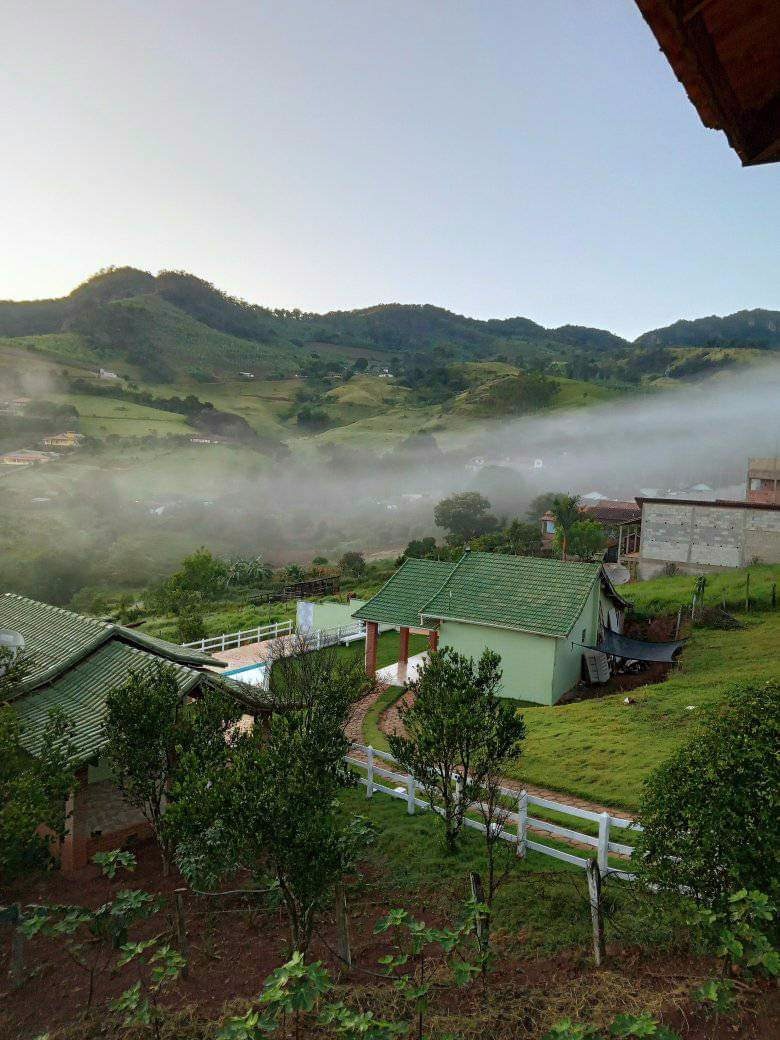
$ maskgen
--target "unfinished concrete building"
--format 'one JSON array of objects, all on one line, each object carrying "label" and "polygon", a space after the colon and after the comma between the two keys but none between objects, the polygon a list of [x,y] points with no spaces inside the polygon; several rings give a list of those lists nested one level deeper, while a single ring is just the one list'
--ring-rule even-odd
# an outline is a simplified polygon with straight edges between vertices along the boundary
[{"label": "unfinished concrete building", "polygon": [[650,578],[661,572],[667,564],[675,564],[680,570],[690,573],[703,573],[708,570],[742,567],[755,562],[780,563],[780,505],[734,501],[698,501],[655,498],[638,498],[642,511],[641,538],[637,575],[642,579]]}]

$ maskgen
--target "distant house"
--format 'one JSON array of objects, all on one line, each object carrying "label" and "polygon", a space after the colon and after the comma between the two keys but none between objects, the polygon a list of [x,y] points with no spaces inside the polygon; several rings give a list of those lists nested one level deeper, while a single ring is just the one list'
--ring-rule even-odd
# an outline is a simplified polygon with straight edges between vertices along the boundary
[{"label": "distant house", "polygon": [[626,604],[617,593],[600,563],[582,563],[466,551],[457,564],[408,559],[375,596],[352,615],[366,622],[366,668],[375,672],[378,625],[394,625],[401,629],[402,662],[410,628],[427,630],[432,648],[446,646],[477,659],[487,647],[501,656],[502,696],[547,705],[555,704],[581,678],[583,646],[595,646],[605,628],[619,633]]},{"label": "distant house", "polygon": [[701,500],[658,498],[638,498],[642,511],[641,536],[638,565],[639,576],[644,579],[652,577],[669,564],[673,564],[686,573],[703,573],[711,569],[743,567],[755,559],[768,563],[780,562],[780,505],[724,500]]},{"label": "distant house", "polygon": [[103,368],[99,368],[97,373],[100,379],[111,380],[115,380],[119,379],[118,374],[112,371]]},{"label": "distant house", "polygon": [[55,453],[26,449],[10,452],[0,455],[0,464],[14,466],[28,466],[52,461],[58,457]]},{"label": "distant house", "polygon": [[[590,519],[602,525],[607,536],[606,559],[617,561],[624,555],[636,552],[639,546],[641,519],[641,509],[636,501],[609,500],[594,493],[588,497],[590,501],[582,505],[580,510],[583,519]],[[550,548],[554,541],[556,530],[555,516],[549,511],[544,513],[540,519],[542,544],[544,548]]]},{"label": "distant house", "polygon": [[780,458],[749,458],[746,493],[746,500],[751,503],[780,505]]},{"label": "distant house", "polygon": [[43,438],[43,446],[49,448],[75,448],[80,447],[80,443],[84,439],[84,435],[73,431],[68,431]]},{"label": "distant house", "polygon": [[6,636],[5,642],[23,649],[33,666],[11,703],[22,727],[21,743],[33,757],[39,752],[50,710],[60,708],[73,722],[78,784],[70,799],[69,831],[61,850],[62,867],[67,870],[85,865],[93,852],[115,846],[146,829],[142,816],[123,800],[101,762],[100,754],[105,742],[102,728],[107,692],[126,681],[131,671],[144,673],[157,661],[166,661],[173,666],[182,698],[198,697],[206,686],[217,685],[234,696],[250,712],[261,710],[257,690],[224,679],[208,668],[222,668],[225,664],[199,652],[139,632],[9,593],[0,595],[0,629]]}]

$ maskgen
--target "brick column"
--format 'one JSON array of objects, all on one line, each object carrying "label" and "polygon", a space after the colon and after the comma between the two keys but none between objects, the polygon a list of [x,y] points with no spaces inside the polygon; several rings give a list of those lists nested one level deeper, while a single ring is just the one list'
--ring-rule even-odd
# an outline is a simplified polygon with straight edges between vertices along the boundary
[{"label": "brick column", "polygon": [[85,767],[76,772],[76,781],[66,803],[66,831],[61,846],[60,861],[63,873],[70,873],[88,864],[87,850],[88,834],[85,807],[87,780],[87,768]]},{"label": "brick column", "polygon": [[438,649],[439,635],[438,630],[430,630],[428,634],[428,644],[430,652],[434,652]]},{"label": "brick column", "polygon": [[365,651],[365,670],[368,675],[373,676],[376,672],[377,652],[378,626],[378,622],[366,621],[366,628]]},{"label": "brick column", "polygon": [[409,641],[410,631],[408,627],[400,627],[400,634],[399,664],[400,664],[405,666],[408,662],[409,656]]}]

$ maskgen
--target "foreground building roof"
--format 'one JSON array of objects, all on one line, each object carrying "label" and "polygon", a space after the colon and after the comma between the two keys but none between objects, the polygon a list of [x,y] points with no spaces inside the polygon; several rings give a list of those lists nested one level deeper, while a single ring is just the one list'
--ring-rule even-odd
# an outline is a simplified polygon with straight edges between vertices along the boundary
[{"label": "foreground building roof", "polygon": [[240,683],[225,679],[205,668],[223,668],[224,663],[202,653],[127,628],[13,594],[0,595],[0,628],[18,633],[24,638],[24,652],[30,662],[30,671],[11,702],[22,726],[22,744],[33,754],[39,753],[50,711],[57,707],[74,723],[74,742],[78,762],[96,756],[103,744],[102,728],[106,696],[109,691],[125,682],[132,671],[143,675],[162,660],[173,668],[182,697],[204,686],[218,686],[229,692],[250,710],[262,706],[257,699],[259,691]]},{"label": "foreground building roof", "polygon": [[775,0],[635,0],[677,77],[682,84],[705,126],[723,131],[745,166],[780,161],[780,4]]}]

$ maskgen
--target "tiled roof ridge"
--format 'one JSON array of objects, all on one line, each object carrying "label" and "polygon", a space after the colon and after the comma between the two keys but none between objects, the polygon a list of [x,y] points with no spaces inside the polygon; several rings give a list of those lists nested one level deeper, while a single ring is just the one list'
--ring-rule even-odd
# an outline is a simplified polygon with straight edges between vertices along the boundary
[{"label": "tiled roof ridge", "polygon": [[[520,631],[549,636],[554,635],[569,635],[591,592],[594,583],[605,573],[601,562],[581,561],[564,561],[553,558],[518,556],[510,554],[483,552],[474,552],[467,550],[453,570],[447,580],[427,602],[421,612],[421,618],[427,617],[485,625],[489,627],[509,628]],[[441,595],[446,591],[447,586],[456,579],[461,569],[467,561],[483,561],[496,562],[500,560],[531,561],[535,567],[561,573],[561,568],[574,568],[580,576],[591,577],[577,602],[577,609],[568,628],[564,631],[555,632],[544,628],[537,628],[530,625],[508,625],[484,619],[477,620],[464,616],[465,612],[447,615],[440,612],[426,613],[426,609]]]},{"label": "tiled roof ridge", "polygon": [[104,629],[109,629],[117,627],[113,622],[109,622],[80,613],[61,606],[52,604],[13,592],[3,592],[2,596],[10,599],[14,599],[50,611],[68,615],[73,618],[77,618],[92,625],[99,626]]},{"label": "tiled roof ridge", "polygon": [[[420,612],[421,623],[424,616],[426,616],[425,612],[425,608],[442,593],[450,583],[459,570],[465,559],[471,557],[471,550],[467,549],[463,553],[460,558],[455,564],[446,579],[442,584],[424,605]],[[483,554],[475,553],[475,556]]]}]

